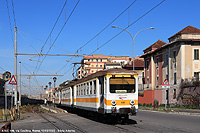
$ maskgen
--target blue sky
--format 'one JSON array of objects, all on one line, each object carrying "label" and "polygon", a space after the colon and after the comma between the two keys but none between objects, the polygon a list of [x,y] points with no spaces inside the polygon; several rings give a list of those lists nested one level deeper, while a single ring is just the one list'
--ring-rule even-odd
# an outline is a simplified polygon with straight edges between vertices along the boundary
[{"label": "blue sky", "polygon": [[[134,36],[139,31],[146,28],[153,27],[156,29],[152,30],[147,30],[140,33],[135,37],[134,56],[143,55],[143,50],[155,42],[160,39],[168,44],[168,38],[189,25],[199,28],[199,0],[167,0],[160,5],[148,14],[135,23],[134,22],[143,15],[155,6],[163,0],[137,0],[134,4],[106,29],[78,52],[81,54],[89,55],[104,43],[105,45],[92,54],[98,54],[118,56],[133,56],[133,51],[132,40],[128,33],[124,32],[119,35],[107,43],[106,42],[112,38],[122,30],[110,27],[114,25],[125,28],[130,24],[132,24],[127,30]],[[52,47],[49,53],[52,54],[74,54],[81,46],[85,44],[94,37],[109,24],[132,3],[135,1],[133,0],[81,0],[72,14],[61,33],[58,37],[54,44],[58,48]],[[65,0],[18,0],[14,2],[13,0],[15,17],[18,30],[18,53],[36,53],[36,51],[40,52],[41,48],[45,43],[36,39],[46,41],[52,29],[65,2]],[[0,63],[0,74],[7,70],[14,74],[14,43],[12,39],[14,40],[14,20],[12,4],[12,0],[7,0],[8,4],[12,31],[12,34],[10,27],[6,0],[1,0],[0,9]],[[34,73],[41,74],[59,74],[64,76],[58,78],[56,85],[72,78],[73,69],[69,69],[74,65],[66,62],[67,57],[57,57],[47,56],[44,60],[39,70],[35,71],[38,62],[29,60],[30,56],[18,56],[18,60],[22,61],[22,74]],[[58,22],[52,33],[51,38],[46,42],[51,43],[54,41],[77,2],[79,0],[68,0],[65,8],[62,13]],[[49,82],[53,82],[52,77],[37,77],[38,86],[45,86]],[[27,93],[28,82],[27,77],[23,77],[22,80],[24,86],[22,92]],[[42,53],[47,53],[50,45],[46,44]],[[70,59],[75,62],[75,61],[80,62],[82,58],[78,57]],[[35,86],[36,82],[34,76],[31,80],[31,86]],[[32,59],[38,60],[38,57]],[[29,45],[31,44],[34,48],[34,49]],[[35,92],[33,88],[31,92]]]}]

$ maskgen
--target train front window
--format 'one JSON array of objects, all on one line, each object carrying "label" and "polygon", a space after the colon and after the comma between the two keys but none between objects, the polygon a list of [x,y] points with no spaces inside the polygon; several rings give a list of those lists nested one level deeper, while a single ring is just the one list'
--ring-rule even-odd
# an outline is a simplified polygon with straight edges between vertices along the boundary
[{"label": "train front window", "polygon": [[126,78],[128,77],[111,77],[110,80],[110,93],[135,93],[135,81],[134,77]]}]

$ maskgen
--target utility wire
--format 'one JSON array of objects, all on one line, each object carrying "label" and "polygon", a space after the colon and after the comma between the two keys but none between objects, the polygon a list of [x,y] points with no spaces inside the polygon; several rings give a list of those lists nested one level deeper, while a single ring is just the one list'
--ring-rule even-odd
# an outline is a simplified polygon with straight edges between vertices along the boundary
[{"label": "utility wire", "polygon": [[12,0],[12,5],[13,11],[14,21],[16,27],[16,19],[15,15],[14,8],[13,0]]},{"label": "utility wire", "polygon": [[25,39],[23,35],[19,32],[19,33],[26,42],[36,51],[36,53],[40,54],[39,53],[30,43],[30,42]]},{"label": "utility wire", "polygon": [[[44,48],[44,47],[51,35],[60,17],[67,2],[67,0],[66,0],[64,4],[58,17],[49,35],[41,49],[41,55],[42,53],[42,52]],[[34,71],[35,72],[37,68],[38,64],[38,63],[37,61],[36,68]],[[40,55],[38,59],[39,61],[40,59]],[[38,70],[39,70],[39,69],[38,68]]]},{"label": "utility wire", "polygon": [[[27,33],[23,32],[19,30],[17,31],[20,32],[29,36],[38,40],[42,42],[46,42],[42,40]],[[53,47],[54,47],[61,50],[71,54],[73,54],[73,53],[61,48],[57,46],[53,45]],[[48,43],[46,43],[50,45],[52,44]]]},{"label": "utility wire", "polygon": [[9,10],[8,1],[6,0],[8,12],[9,23],[11,32],[11,36],[13,44],[13,50],[14,48],[14,44],[13,35],[11,23],[10,15]]},{"label": "utility wire", "polygon": [[[158,4],[152,8],[147,12],[140,17],[135,21],[129,25],[125,28],[124,29],[126,29],[133,25],[134,24],[148,14],[160,5],[166,0],[164,0],[162,1]],[[110,39],[105,43],[99,47],[94,51],[91,53],[90,54],[90,55],[98,50],[104,46],[109,42],[112,40],[124,31],[123,29],[122,31],[120,32]],[[74,67],[72,67],[67,70],[69,71],[66,71],[63,75],[63,76],[73,68]]]},{"label": "utility wire", "polygon": [[[132,23],[125,28],[123,29],[127,29],[128,28],[137,22],[148,14],[160,5],[166,0],[161,1],[159,4],[158,4],[152,8],[147,12],[140,17]],[[106,42],[95,50],[91,53],[88,55],[91,55],[98,50],[104,46],[112,40],[123,32],[125,31],[123,30],[117,34]]]},{"label": "utility wire", "polygon": [[5,71],[7,71],[5,69],[0,66],[1,69]]},{"label": "utility wire", "polygon": [[[68,21],[72,15],[80,1],[81,0],[78,0],[78,1],[73,9],[70,14],[68,18],[65,22],[63,26],[57,36],[52,44],[49,49],[47,53],[47,55],[50,51],[52,47],[53,44],[54,46],[54,44],[58,38],[65,26]],[[42,62],[41,62],[37,71],[37,73],[41,65],[46,57],[46,54],[42,60]]]},{"label": "utility wire", "polygon": [[[40,69],[42,71],[50,74],[54,74],[47,71]],[[30,67],[35,68],[35,67],[25,63],[22,63],[29,66]]]},{"label": "utility wire", "polygon": [[[92,38],[83,45],[78,49],[77,50],[77,51],[83,48],[84,47],[97,37],[105,30],[114,22],[125,12],[138,0],[136,0],[134,1],[123,11],[113,20],[105,27],[98,33]],[[66,63],[64,67],[63,67],[56,72],[58,72],[65,68],[66,67],[68,63]],[[98,39],[97,41],[97,47],[98,45]],[[70,60],[71,62],[71,59]]]},{"label": "utility wire", "polygon": [[94,39],[106,29],[114,22],[125,12],[138,0],[136,0],[133,2],[122,12],[113,20],[105,27],[97,34],[91,39],[78,49],[79,51],[81,49],[89,43]]},{"label": "utility wire", "polygon": [[42,52],[44,47],[52,33],[61,15],[65,6],[67,2],[67,0],[66,0],[64,4],[58,17],[49,35],[47,39],[41,49],[41,54]]}]

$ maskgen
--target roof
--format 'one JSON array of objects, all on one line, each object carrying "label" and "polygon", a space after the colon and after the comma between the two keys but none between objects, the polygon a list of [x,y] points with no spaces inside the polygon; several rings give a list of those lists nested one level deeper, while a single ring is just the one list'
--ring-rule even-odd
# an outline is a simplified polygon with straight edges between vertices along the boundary
[{"label": "roof", "polygon": [[[143,69],[144,65],[144,60],[142,59],[138,59],[134,60],[134,67],[142,67]],[[128,62],[125,66],[124,64],[124,67],[131,67],[132,69],[133,65],[133,61],[132,60],[130,65]]]},{"label": "roof", "polygon": [[168,39],[172,38],[177,35],[180,34],[188,33],[186,34],[195,33],[200,33],[200,29],[196,28],[192,26],[188,26],[186,27],[180,31],[169,38]]},{"label": "roof", "polygon": [[[179,39],[175,42],[172,42],[166,43],[163,45],[151,51],[148,51],[139,57],[143,58],[148,55],[158,51],[171,45],[177,42],[184,42],[182,41],[189,42],[199,42],[200,40],[200,39],[194,39],[191,38],[187,39]],[[186,27],[185,28],[174,35],[171,37],[167,39],[169,39],[179,34],[185,34],[183,33],[188,34],[192,33],[195,34],[195,33],[198,34],[196,33],[200,34],[200,29],[194,28],[196,27],[188,26]],[[151,47],[152,45],[151,46],[147,48],[144,50],[142,51],[144,51]]]},{"label": "roof", "polygon": [[159,40],[144,50],[142,51],[145,52],[146,52],[154,50],[166,44],[165,42],[159,39]]},{"label": "roof", "polygon": [[76,84],[90,80],[94,78],[106,75],[121,74],[125,74],[138,75],[137,72],[131,71],[133,70],[129,70],[118,68],[114,68],[112,69],[108,69],[99,71],[93,74],[86,76],[88,77],[82,78],[79,80],[75,81],[76,83]]}]

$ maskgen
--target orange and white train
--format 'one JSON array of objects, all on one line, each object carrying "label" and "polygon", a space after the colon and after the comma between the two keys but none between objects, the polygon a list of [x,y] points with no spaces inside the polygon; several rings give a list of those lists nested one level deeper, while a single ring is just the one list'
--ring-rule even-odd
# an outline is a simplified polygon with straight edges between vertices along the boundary
[{"label": "orange and white train", "polygon": [[94,112],[98,114],[110,115],[124,118],[128,118],[129,115],[135,115],[138,110],[138,74],[130,70],[120,69],[111,69],[99,71],[84,78],[69,83],[61,90],[56,91],[55,96],[55,103],[64,106],[81,111],[85,111]]}]

